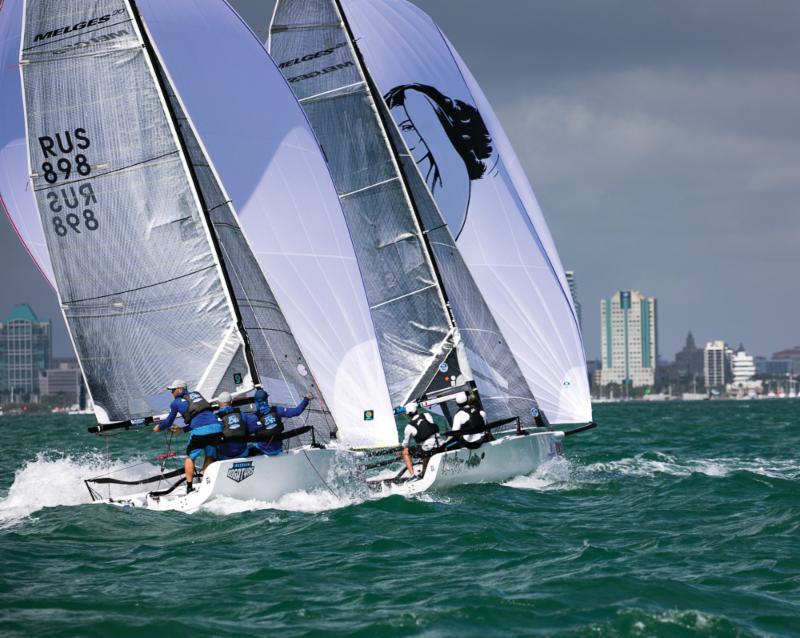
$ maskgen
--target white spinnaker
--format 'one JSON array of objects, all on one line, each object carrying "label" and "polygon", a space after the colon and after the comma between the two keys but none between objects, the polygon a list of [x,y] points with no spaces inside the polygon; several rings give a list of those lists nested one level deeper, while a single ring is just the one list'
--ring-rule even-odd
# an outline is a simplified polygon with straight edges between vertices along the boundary
[{"label": "white spinnaker", "polygon": [[[342,0],[342,5],[368,69],[382,94],[390,98],[391,112],[407,141],[464,257],[543,411],[554,424],[591,421],[591,404],[581,335],[561,264],[551,236],[532,191],[507,138],[481,90],[438,27],[427,15],[405,0]],[[449,118],[450,123],[468,121],[467,129],[444,125]],[[457,150],[453,138],[469,140]],[[435,162],[434,171],[429,170],[431,156]]]},{"label": "white spinnaker", "polygon": [[238,212],[239,221],[337,423],[340,439],[349,446],[394,445],[397,441],[395,423],[363,287],[347,228],[322,154],[303,113],[282,76],[256,37],[225,2],[138,0],[139,7],[171,77]]},{"label": "white spinnaker", "polygon": [[22,28],[23,0],[3,0],[0,4],[0,123],[0,198],[6,214],[35,263],[55,291],[55,282],[36,203],[29,182],[27,150],[19,68],[20,39]]}]

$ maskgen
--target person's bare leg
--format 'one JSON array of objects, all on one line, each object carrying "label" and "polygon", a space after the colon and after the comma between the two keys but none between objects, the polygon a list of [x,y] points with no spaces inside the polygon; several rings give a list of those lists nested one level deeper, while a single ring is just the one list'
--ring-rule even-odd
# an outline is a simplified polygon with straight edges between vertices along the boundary
[{"label": "person's bare leg", "polygon": [[421,477],[424,476],[426,471],[429,460],[430,457],[425,457],[423,458],[421,474],[420,475]]},{"label": "person's bare leg", "polygon": [[195,466],[193,460],[188,456],[185,461],[185,478],[187,485],[192,485],[194,473]]},{"label": "person's bare leg", "polygon": [[403,448],[401,456],[411,477],[415,476],[412,462],[410,453],[408,448]]},{"label": "person's bare leg", "polygon": [[203,466],[202,464],[201,473],[201,477],[205,472],[207,468],[214,460],[214,459],[208,456],[205,456]]}]

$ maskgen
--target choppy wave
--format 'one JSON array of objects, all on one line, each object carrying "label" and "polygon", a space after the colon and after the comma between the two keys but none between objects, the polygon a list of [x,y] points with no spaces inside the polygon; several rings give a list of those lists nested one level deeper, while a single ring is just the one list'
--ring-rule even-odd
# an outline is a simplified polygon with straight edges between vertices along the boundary
[{"label": "choppy wave", "polygon": [[[158,473],[158,467],[138,459],[120,460],[109,462],[100,454],[88,454],[79,458],[40,451],[34,460],[29,461],[15,473],[14,480],[6,496],[0,499],[0,527],[10,526],[46,507],[71,506],[92,503],[91,497],[84,482],[90,478],[111,473],[117,478],[128,480],[137,480]],[[133,486],[122,486],[114,493],[119,496],[142,490]]]}]

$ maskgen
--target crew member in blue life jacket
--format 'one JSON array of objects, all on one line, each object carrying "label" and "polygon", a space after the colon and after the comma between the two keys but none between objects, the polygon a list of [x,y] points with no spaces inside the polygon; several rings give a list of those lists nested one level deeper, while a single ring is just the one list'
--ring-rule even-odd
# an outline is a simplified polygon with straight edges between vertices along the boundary
[{"label": "crew member in blue life jacket", "polygon": [[414,438],[416,444],[420,446],[423,452],[429,452],[440,445],[439,434],[439,429],[430,414],[421,412],[416,403],[411,403],[405,406],[405,411],[409,418],[409,422],[404,429],[404,433],[401,456],[411,478],[421,478],[425,473],[429,459],[429,455],[424,455],[422,469],[418,477],[414,471],[411,456],[409,451],[410,439]]},{"label": "crew member in blue life jacket", "polygon": [[[186,451],[187,457],[185,461],[185,474],[187,486],[187,493],[193,490],[192,485],[196,460],[203,452],[205,456],[202,473],[216,457],[216,447],[219,442],[222,425],[216,416],[210,403],[197,391],[187,392],[187,382],[180,380],[175,380],[166,388],[171,391],[173,398],[167,418],[154,426],[154,432],[170,429],[175,433],[181,430],[191,432]],[[178,413],[182,417],[185,425],[181,427],[173,423]]]},{"label": "crew member in blue life jacket", "polygon": [[231,394],[223,391],[218,398],[219,407],[217,415],[222,424],[222,433],[225,440],[218,448],[218,459],[227,459],[247,456],[249,444],[246,439],[247,436],[263,428],[263,424],[259,420],[257,414],[250,412],[243,412],[233,406]]},{"label": "crew member in blue life jacket", "polygon": [[[256,413],[263,424],[262,429],[279,434],[284,431],[282,419],[295,417],[300,415],[308,405],[313,396],[309,391],[302,400],[295,408],[286,408],[269,404],[268,393],[262,388],[257,388],[254,396]],[[282,441],[269,441],[251,444],[249,455],[268,454],[266,455],[276,455],[282,453]]]}]

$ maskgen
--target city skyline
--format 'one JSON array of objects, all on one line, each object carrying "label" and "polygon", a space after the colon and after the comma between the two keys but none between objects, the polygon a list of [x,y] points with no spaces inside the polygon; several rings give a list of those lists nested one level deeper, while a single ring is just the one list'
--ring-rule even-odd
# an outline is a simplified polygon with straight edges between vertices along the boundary
[{"label": "city skyline", "polygon": [[[793,117],[800,103],[797,62],[800,45],[790,26],[800,18],[800,6],[790,2],[772,2],[769,12],[753,1],[691,3],[683,1],[664,6],[603,2],[590,5],[500,2],[489,6],[475,0],[464,0],[454,12],[450,2],[421,0],[416,4],[433,16],[470,65],[500,117],[533,184],[566,269],[576,273],[584,309],[618,289],[645,289],[660,300],[659,350],[670,357],[679,350],[689,329],[703,342],[715,339],[745,343],[749,351],[766,356],[800,342],[793,319],[800,311],[800,299],[784,293],[784,283],[799,275],[795,247],[800,239],[796,206],[800,189],[796,178],[800,139]],[[8,274],[0,312],[7,313],[15,302],[30,302],[40,315],[53,320],[55,354],[71,353],[55,297],[26,254],[7,222],[0,226],[0,268]],[[232,3],[262,38],[274,3],[236,0]],[[599,328],[593,317],[583,317],[587,359],[600,356]],[[779,299],[785,311],[767,312]]]}]

